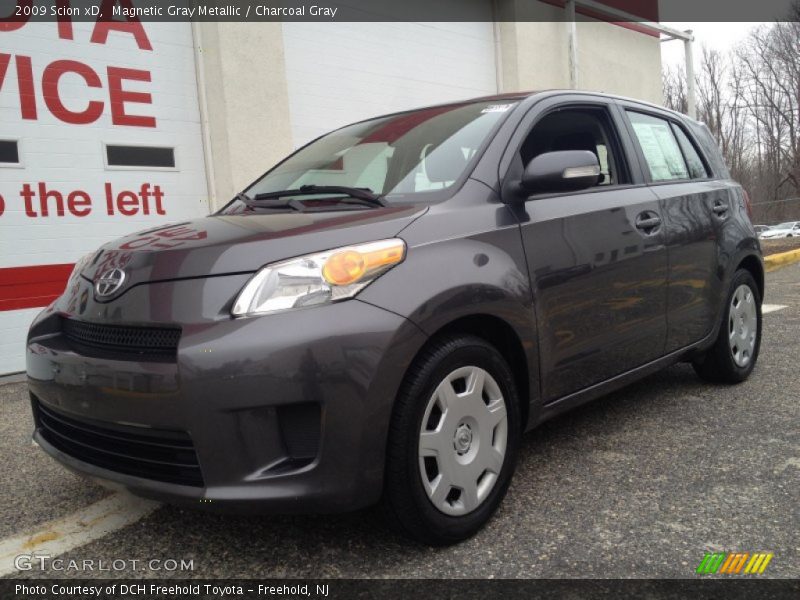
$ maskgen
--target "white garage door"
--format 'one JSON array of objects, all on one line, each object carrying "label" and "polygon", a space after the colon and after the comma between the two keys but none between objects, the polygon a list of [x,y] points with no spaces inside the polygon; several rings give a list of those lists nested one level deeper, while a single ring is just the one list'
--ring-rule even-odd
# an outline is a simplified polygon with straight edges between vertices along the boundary
[{"label": "white garage door", "polygon": [[32,317],[60,293],[75,261],[109,240],[136,230],[207,214],[207,198],[191,30],[188,23],[63,23],[6,24],[0,31],[0,374],[24,370],[24,337]]},{"label": "white garage door", "polygon": [[[336,127],[381,114],[433,104],[497,93],[493,28],[492,22],[446,23],[418,23],[378,22],[374,23],[284,23],[283,32],[293,143],[298,146]],[[491,19],[490,2],[485,2],[487,21]]]}]

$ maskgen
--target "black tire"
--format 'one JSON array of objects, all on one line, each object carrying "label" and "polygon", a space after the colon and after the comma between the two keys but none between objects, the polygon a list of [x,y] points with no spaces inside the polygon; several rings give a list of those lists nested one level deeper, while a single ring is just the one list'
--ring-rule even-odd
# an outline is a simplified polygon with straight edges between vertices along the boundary
[{"label": "black tire", "polygon": [[[395,529],[420,542],[436,546],[453,544],[469,538],[488,522],[504,498],[514,470],[521,432],[519,400],[512,372],[501,354],[483,339],[468,334],[445,337],[431,344],[411,366],[401,387],[393,412],[388,441],[384,490],[382,504],[384,516]],[[507,437],[505,456],[494,486],[476,509],[461,516],[450,516],[436,508],[426,492],[420,471],[419,452],[420,431],[428,402],[439,384],[456,369],[469,366],[479,367],[489,373],[501,390],[506,407]]]},{"label": "black tire", "polygon": [[[693,365],[696,372],[702,379],[712,382],[734,384],[743,382],[749,377],[753,370],[757,361],[760,348],[762,325],[761,298],[757,284],[749,271],[741,269],[735,273],[726,297],[722,319],[718,336],[713,346],[702,355],[693,360]],[[742,367],[736,364],[729,342],[729,324],[732,298],[734,293],[742,285],[748,285],[756,304],[756,319],[757,327],[754,347],[748,364]]]}]

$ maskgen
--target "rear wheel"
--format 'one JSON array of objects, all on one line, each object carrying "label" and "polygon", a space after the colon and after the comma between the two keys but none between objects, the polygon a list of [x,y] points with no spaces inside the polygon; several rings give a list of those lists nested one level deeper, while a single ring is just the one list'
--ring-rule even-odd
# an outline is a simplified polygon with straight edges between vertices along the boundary
[{"label": "rear wheel", "polygon": [[481,339],[473,336],[457,336],[444,339],[432,345],[412,366],[404,382],[394,410],[387,453],[386,478],[383,505],[388,518],[405,533],[422,542],[434,545],[452,544],[470,537],[489,520],[504,497],[513,472],[520,435],[519,404],[512,374],[506,362],[496,349]]},{"label": "rear wheel", "polygon": [[757,286],[749,271],[742,269],[736,272],[732,280],[719,333],[714,345],[702,356],[693,361],[695,371],[704,379],[715,382],[728,383],[739,383],[748,378],[754,367],[758,357],[760,346],[762,318],[761,309],[761,300]]}]

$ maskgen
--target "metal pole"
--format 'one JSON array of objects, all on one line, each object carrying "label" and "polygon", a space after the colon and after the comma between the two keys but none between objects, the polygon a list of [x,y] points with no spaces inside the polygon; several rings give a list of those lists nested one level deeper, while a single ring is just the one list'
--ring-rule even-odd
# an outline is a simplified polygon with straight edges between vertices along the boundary
[{"label": "metal pole", "polygon": [[502,47],[502,39],[501,24],[498,5],[498,0],[492,0],[492,7],[493,29],[493,36],[495,63],[496,83],[496,89],[498,94],[503,93],[505,90],[503,74]]},{"label": "metal pole", "polygon": [[684,40],[685,58],[685,66],[687,81],[687,110],[688,116],[695,119],[697,118],[696,107],[696,99],[695,80],[693,56],[693,50],[692,31],[687,29],[686,33],[691,37]]},{"label": "metal pole", "polygon": [[212,158],[212,149],[208,107],[203,44],[201,32],[201,24],[197,22],[191,22],[191,28],[194,48],[196,85],[198,93],[198,101],[200,113],[200,120],[202,139],[202,143],[208,198],[208,211],[213,212],[220,208],[218,204],[214,165]]},{"label": "metal pole", "polygon": [[574,0],[575,4],[581,6],[591,9],[598,14],[616,18],[618,20],[625,22],[634,22],[647,29],[656,32],[662,33],[676,39],[687,39],[692,37],[691,34],[654,22],[643,20],[639,17],[625,11],[591,0]]},{"label": "metal pole", "polygon": [[696,95],[692,49],[693,35],[692,30],[682,31],[669,27],[656,22],[644,21],[639,17],[627,12],[594,0],[568,0],[565,6],[568,22],[568,34],[570,38],[570,76],[575,88],[577,80],[577,64],[576,47],[572,47],[575,39],[574,15],[576,5],[590,9],[599,14],[614,18],[621,21],[636,22],[639,26],[651,31],[666,35],[669,39],[662,39],[663,42],[675,39],[683,40],[685,45],[686,74],[687,78],[687,112],[690,117],[696,118]]},{"label": "metal pole", "polygon": [[565,5],[567,33],[568,39],[569,55],[570,89],[578,89],[578,68],[577,45],[576,20],[575,0],[567,0]]}]

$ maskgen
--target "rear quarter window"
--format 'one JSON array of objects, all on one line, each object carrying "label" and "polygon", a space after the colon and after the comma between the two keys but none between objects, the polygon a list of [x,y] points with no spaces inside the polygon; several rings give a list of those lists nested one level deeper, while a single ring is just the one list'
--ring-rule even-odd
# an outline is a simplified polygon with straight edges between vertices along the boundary
[{"label": "rear quarter window", "polygon": [[692,142],[680,126],[673,124],[673,131],[683,153],[691,179],[702,179],[707,178],[709,174],[703,161],[697,150]]},{"label": "rear quarter window", "polygon": [[730,174],[721,152],[717,143],[707,126],[699,122],[687,119],[686,122],[687,127],[697,141],[701,151],[707,160],[712,172],[709,176],[730,179]]}]

